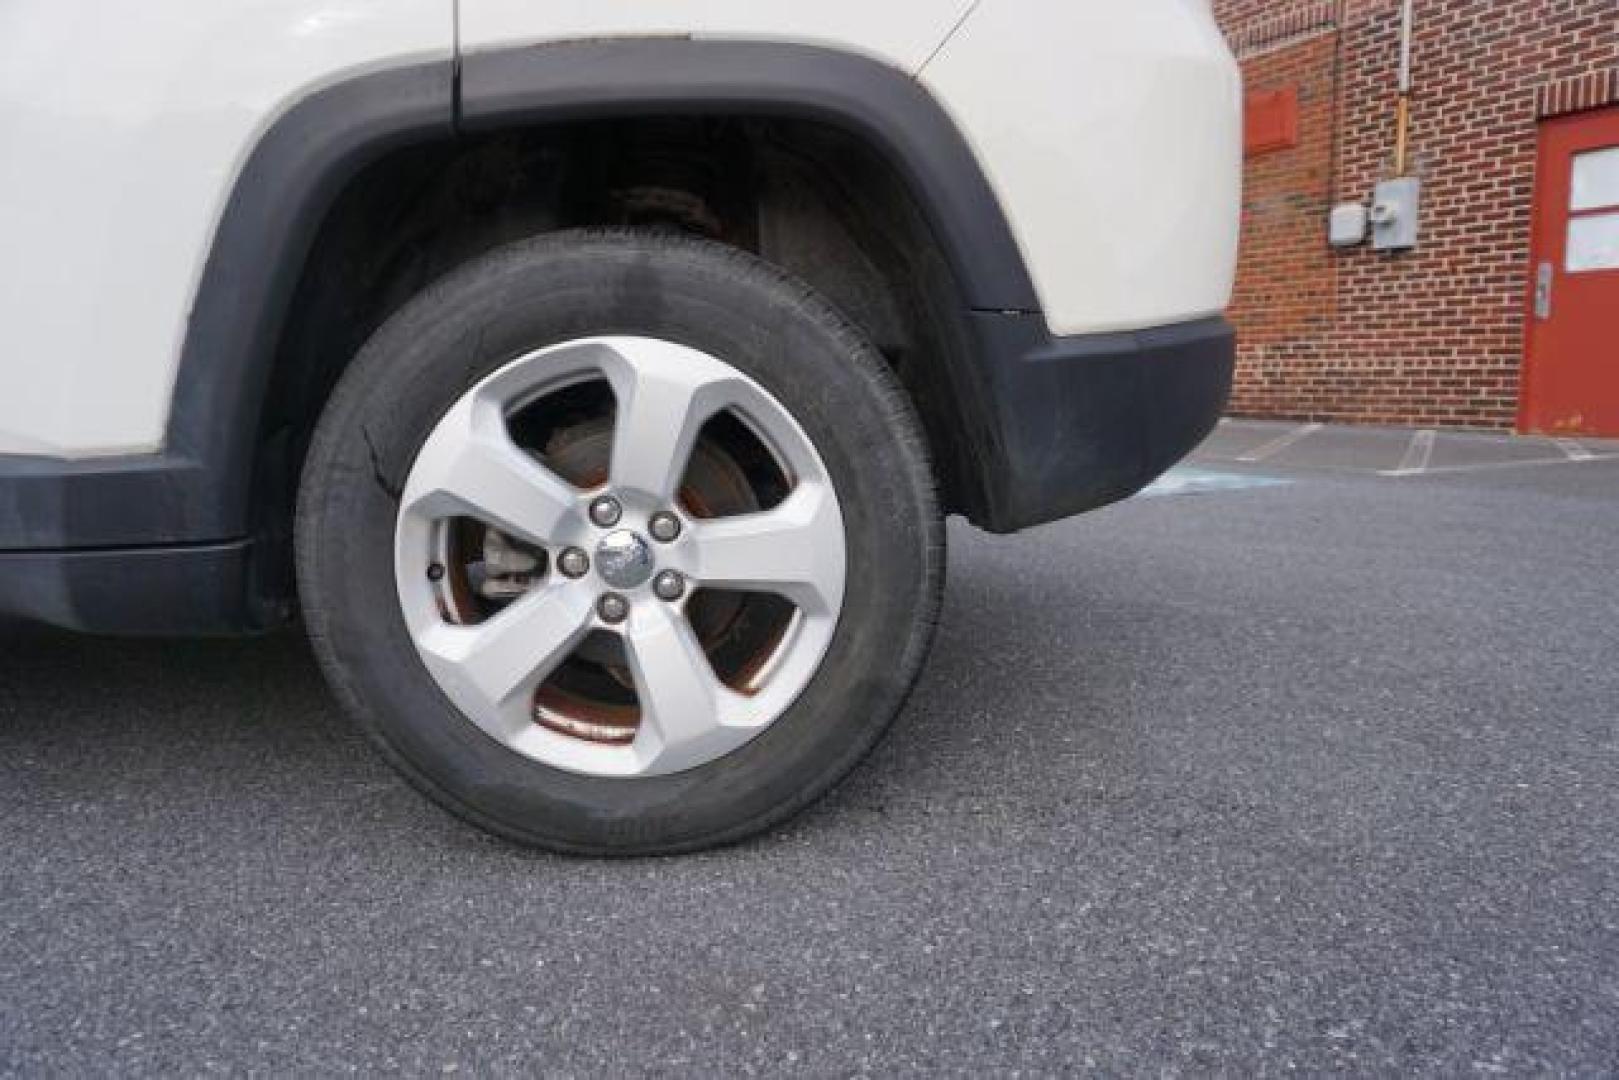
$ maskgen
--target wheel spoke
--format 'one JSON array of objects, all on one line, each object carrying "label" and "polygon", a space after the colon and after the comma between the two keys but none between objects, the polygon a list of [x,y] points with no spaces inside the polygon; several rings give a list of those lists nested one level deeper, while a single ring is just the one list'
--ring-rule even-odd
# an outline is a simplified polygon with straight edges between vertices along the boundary
[{"label": "wheel spoke", "polygon": [[808,614],[820,614],[836,609],[842,596],[845,568],[841,518],[829,488],[821,483],[802,483],[781,505],[770,511],[699,522],[692,532],[700,565],[698,577],[704,586],[780,594],[795,603]]},{"label": "wheel spoke", "polygon": [[617,407],[610,468],[611,482],[616,489],[636,491],[665,504],[673,501],[691,455],[692,447],[705,421],[734,402],[748,389],[731,368],[701,353],[672,343],[640,339],[618,339],[614,343],[612,360],[604,366],[614,388]]},{"label": "wheel spoke", "polygon": [[654,604],[636,612],[624,637],[641,711],[641,731],[639,736],[658,772],[673,771],[707,759],[738,741],[735,730],[727,727],[727,719],[735,715],[742,697],[718,681],[685,617],[676,609]]},{"label": "wheel spoke", "polygon": [[463,400],[440,423],[419,454],[402,501],[405,510],[435,519],[465,514],[539,545],[550,541],[564,521],[578,513],[578,492],[510,440],[500,405],[474,394]]},{"label": "wheel spoke", "polygon": [[[535,687],[571,653],[592,626],[592,590],[580,582],[554,584],[525,596],[484,623],[470,627],[441,623],[419,637],[418,643],[431,671],[454,699],[480,723],[520,724],[528,720],[528,699]],[[497,731],[497,737],[508,737],[511,731]]]}]

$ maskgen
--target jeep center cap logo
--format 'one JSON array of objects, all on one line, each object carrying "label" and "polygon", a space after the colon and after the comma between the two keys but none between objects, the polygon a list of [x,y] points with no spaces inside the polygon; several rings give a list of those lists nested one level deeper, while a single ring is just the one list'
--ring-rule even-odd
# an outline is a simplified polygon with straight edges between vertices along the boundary
[{"label": "jeep center cap logo", "polygon": [[646,582],[653,573],[655,562],[651,548],[647,541],[631,530],[618,530],[609,534],[599,542],[596,553],[596,567],[601,578],[616,589],[632,589]]}]

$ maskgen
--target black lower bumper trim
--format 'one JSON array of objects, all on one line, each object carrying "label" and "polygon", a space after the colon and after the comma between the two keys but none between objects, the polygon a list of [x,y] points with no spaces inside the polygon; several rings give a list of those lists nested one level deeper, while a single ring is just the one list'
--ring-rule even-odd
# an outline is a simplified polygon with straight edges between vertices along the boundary
[{"label": "black lower bumper trim", "polygon": [[248,633],[276,621],[277,613],[254,613],[244,603],[252,565],[250,541],[151,548],[62,551],[0,552],[0,624],[41,624],[73,630],[122,635],[204,635]]},{"label": "black lower bumper trim", "polygon": [[990,365],[1000,445],[978,463],[987,504],[981,525],[994,532],[1011,532],[1104,506],[1135,494],[1194,449],[1215,426],[1230,396],[1235,357],[1235,336],[1228,322],[1218,317],[1150,330],[1069,338],[1050,338],[1041,318],[987,313],[974,316],[981,346],[998,361]]}]

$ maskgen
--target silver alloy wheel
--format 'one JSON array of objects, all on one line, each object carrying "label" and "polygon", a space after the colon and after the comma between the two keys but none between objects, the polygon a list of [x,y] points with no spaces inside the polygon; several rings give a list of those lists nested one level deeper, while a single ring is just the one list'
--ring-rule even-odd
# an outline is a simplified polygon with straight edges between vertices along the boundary
[{"label": "silver alloy wheel", "polygon": [[[469,720],[514,751],[553,767],[599,777],[653,776],[691,769],[733,751],[763,731],[793,703],[817,671],[833,636],[843,601],[846,551],[841,509],[827,470],[807,435],[782,405],[754,380],[714,356],[671,342],[641,337],[598,337],[548,347],[514,360],[477,384],[450,408],[423,444],[404,486],[395,535],[395,570],[399,601],[414,645],[436,683]],[[680,531],[671,541],[650,540],[653,515],[680,512],[677,499],[686,466],[704,424],[724,411],[735,415],[767,448],[791,484],[783,501],[767,510],[716,518],[680,517]],[[542,683],[595,630],[620,636],[640,714],[633,739],[616,746],[575,737],[536,723],[534,699]],[[507,421],[524,406],[578,383],[605,378],[616,402],[607,486],[586,491],[573,486],[514,441]],[[470,518],[549,554],[553,568],[488,620],[468,626],[447,616],[440,586],[445,531],[456,518]],[[721,682],[685,614],[687,602],[702,588],[774,594],[796,609],[774,649],[744,692]],[[569,550],[587,552],[592,568],[576,579],[554,570],[556,557]],[[629,600],[629,617],[614,624],[601,619],[597,603],[610,592]],[[610,528],[592,523],[591,503],[610,494],[623,510]],[[687,585],[676,600],[660,599],[653,584],[665,570],[677,572]]]}]

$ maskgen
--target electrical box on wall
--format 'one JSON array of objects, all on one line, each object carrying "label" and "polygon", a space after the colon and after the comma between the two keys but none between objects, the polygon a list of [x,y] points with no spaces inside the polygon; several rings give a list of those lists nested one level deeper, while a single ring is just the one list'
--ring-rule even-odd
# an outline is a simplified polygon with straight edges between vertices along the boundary
[{"label": "electrical box on wall", "polygon": [[1379,183],[1376,187],[1370,216],[1374,251],[1396,251],[1414,249],[1418,244],[1421,182],[1418,177],[1404,177]]},{"label": "electrical box on wall", "polygon": [[1339,205],[1332,210],[1329,221],[1329,244],[1335,248],[1351,248],[1365,242],[1368,226],[1368,211],[1364,205],[1358,202]]}]

